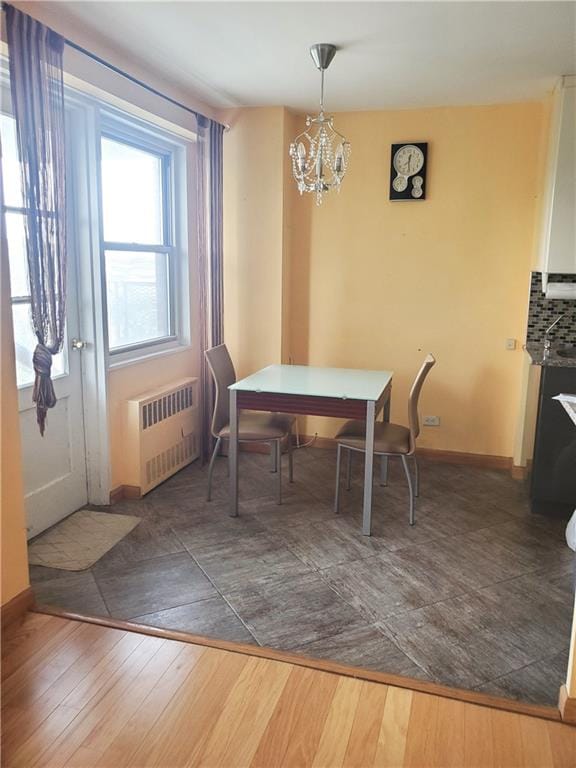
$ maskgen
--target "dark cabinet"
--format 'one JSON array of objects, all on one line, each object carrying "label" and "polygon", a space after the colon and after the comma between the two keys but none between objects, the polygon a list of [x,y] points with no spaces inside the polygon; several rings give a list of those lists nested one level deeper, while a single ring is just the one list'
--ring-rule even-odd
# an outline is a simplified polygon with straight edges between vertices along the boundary
[{"label": "dark cabinet", "polygon": [[543,366],[540,387],[538,413],[531,481],[531,510],[536,513],[549,515],[570,516],[576,508],[576,427],[560,403],[552,398],[561,393],[576,394],[576,367],[563,367]]}]

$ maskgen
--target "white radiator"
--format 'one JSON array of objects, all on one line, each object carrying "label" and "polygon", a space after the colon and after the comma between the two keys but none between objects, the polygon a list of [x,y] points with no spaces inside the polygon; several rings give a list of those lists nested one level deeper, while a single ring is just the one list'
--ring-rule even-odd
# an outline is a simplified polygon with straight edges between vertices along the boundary
[{"label": "white radiator", "polygon": [[199,456],[199,436],[198,379],[190,378],[144,393],[127,402],[126,434],[127,452],[127,484],[139,489],[143,495]]}]

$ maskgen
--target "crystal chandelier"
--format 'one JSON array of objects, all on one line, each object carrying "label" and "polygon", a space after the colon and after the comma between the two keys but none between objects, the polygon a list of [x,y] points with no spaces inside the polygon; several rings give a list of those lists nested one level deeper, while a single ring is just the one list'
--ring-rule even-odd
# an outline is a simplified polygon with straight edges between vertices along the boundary
[{"label": "crystal chandelier", "polygon": [[296,137],[290,146],[293,172],[300,194],[304,192],[316,192],[316,204],[321,205],[323,193],[335,189],[339,191],[341,183],[346,171],[351,149],[350,144],[333,126],[333,117],[324,115],[324,73],[330,64],[336,52],[336,46],[329,44],[315,44],[310,49],[311,57],[321,73],[320,111],[317,117],[306,116],[306,130]]}]

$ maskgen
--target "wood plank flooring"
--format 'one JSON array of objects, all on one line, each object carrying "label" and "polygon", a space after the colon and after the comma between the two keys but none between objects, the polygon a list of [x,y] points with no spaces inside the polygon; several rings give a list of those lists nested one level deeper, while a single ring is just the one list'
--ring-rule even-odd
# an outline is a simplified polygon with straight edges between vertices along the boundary
[{"label": "wood plank flooring", "polygon": [[172,768],[197,766],[224,768],[293,766],[319,768],[356,767],[419,768],[574,768],[576,764],[576,728],[554,722],[269,659],[30,612],[21,625],[12,628],[3,640],[2,689],[2,765],[6,768]]}]

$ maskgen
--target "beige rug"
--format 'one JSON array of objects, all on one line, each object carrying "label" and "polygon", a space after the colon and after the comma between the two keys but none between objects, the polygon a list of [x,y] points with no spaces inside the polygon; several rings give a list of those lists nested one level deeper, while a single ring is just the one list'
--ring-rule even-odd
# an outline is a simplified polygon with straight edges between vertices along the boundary
[{"label": "beige rug", "polygon": [[139,524],[141,520],[139,517],[98,512],[84,509],[74,513],[35,540],[29,547],[29,560],[30,564],[72,571],[79,571],[89,568]]}]

